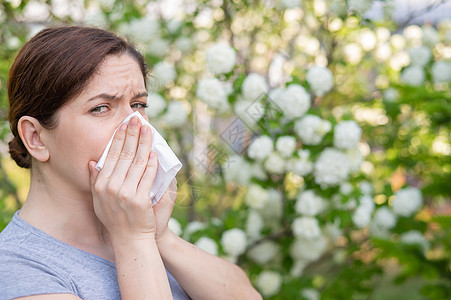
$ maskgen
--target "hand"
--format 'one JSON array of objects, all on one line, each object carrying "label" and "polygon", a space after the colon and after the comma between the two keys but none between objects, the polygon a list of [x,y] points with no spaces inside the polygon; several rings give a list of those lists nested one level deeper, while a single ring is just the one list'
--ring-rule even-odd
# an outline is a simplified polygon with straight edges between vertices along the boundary
[{"label": "hand", "polygon": [[94,211],[97,216],[110,233],[113,244],[117,241],[126,241],[132,239],[142,239],[155,238],[156,227],[153,210],[150,198],[150,192],[156,173],[158,164],[156,154],[150,151],[152,142],[151,131],[148,126],[141,126],[138,118],[133,117],[128,124],[124,124],[117,130],[103,168],[99,173],[95,168],[96,161],[89,162],[91,190],[92,190]]},{"label": "hand", "polygon": [[168,227],[168,222],[171,216],[173,209],[175,203],[177,198],[177,181],[174,177],[174,179],[169,186],[165,193],[159,201],[154,207],[155,214],[156,228],[157,229],[156,234],[156,240],[158,244],[160,242],[172,233]]}]

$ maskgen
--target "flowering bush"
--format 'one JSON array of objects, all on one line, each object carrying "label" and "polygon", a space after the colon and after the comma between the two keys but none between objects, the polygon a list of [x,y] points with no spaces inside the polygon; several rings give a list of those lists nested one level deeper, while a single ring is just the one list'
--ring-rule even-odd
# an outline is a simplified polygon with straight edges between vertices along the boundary
[{"label": "flowering bush", "polygon": [[[242,266],[265,298],[286,299],[338,299],[379,297],[396,298],[396,288],[386,282],[399,283],[406,297],[422,294],[432,299],[451,298],[451,241],[449,209],[450,143],[451,22],[445,20],[435,26],[400,26],[393,21],[391,1],[379,2],[384,11],[379,20],[371,20],[365,15],[374,1],[291,0],[255,2],[249,1],[181,2],[180,7],[165,8],[164,2],[143,1],[128,5],[113,1],[86,2],[86,6],[65,14],[45,2],[38,5],[49,13],[44,17],[30,14],[32,2],[23,1],[19,7],[12,1],[3,3],[0,34],[5,46],[1,51],[1,75],[0,86],[4,86],[12,55],[28,37],[38,30],[34,25],[52,19],[93,24],[114,30],[135,42],[145,55],[152,70],[148,114],[151,122],[158,126],[184,164],[179,180],[179,200],[169,225],[174,232],[211,254],[221,256]],[[0,194],[1,224],[5,224],[20,201],[11,205],[11,194],[19,198],[12,176],[4,172]],[[4,89],[0,89],[2,116],[6,115],[6,97]],[[8,129],[3,125],[1,139],[8,139]],[[15,26],[17,20],[30,20],[23,26]]]}]

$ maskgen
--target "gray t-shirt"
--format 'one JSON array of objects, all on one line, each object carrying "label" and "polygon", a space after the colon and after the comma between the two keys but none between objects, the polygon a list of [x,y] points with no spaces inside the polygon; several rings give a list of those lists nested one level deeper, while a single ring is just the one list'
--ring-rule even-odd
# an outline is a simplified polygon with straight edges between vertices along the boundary
[{"label": "gray t-shirt", "polygon": [[[47,294],[64,293],[73,294],[83,299],[108,300],[121,299],[120,291],[118,285],[115,264],[98,256],[88,253],[56,239],[27,223],[18,216],[17,211],[12,220],[0,234],[0,300],[40,294]],[[170,285],[174,299],[190,299],[171,274],[167,272]]]}]

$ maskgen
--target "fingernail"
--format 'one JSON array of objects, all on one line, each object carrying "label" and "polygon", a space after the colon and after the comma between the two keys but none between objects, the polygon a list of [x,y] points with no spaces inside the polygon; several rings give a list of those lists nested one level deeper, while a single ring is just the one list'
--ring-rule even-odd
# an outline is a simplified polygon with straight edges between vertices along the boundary
[{"label": "fingernail", "polygon": [[121,131],[125,131],[127,127],[127,124],[125,123],[121,125],[119,130]]},{"label": "fingernail", "polygon": [[136,126],[138,123],[138,118],[136,117],[132,117],[130,121],[130,125],[132,126]]},{"label": "fingernail", "polygon": [[154,152],[150,152],[149,158],[151,159],[155,158],[155,153]]},{"label": "fingernail", "polygon": [[147,134],[149,129],[148,126],[144,126],[142,127],[141,128],[141,135],[143,136]]}]

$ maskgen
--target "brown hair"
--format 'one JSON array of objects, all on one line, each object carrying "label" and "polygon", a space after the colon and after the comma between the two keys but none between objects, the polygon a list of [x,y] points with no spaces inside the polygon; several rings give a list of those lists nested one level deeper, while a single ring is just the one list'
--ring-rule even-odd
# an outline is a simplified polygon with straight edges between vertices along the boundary
[{"label": "brown hair", "polygon": [[71,99],[84,89],[100,64],[107,55],[118,55],[126,53],[136,60],[142,72],[144,79],[146,79],[148,70],[143,57],[134,47],[121,38],[110,32],[97,28],[77,26],[64,26],[66,27],[46,28],[41,31],[25,44],[18,54],[9,72],[8,86],[9,112],[8,116],[11,130],[14,136],[9,145],[11,156],[20,167],[31,168],[31,157],[19,136],[17,127],[19,119],[23,116],[30,116],[36,118],[44,128],[53,129],[58,124],[54,114]]}]

